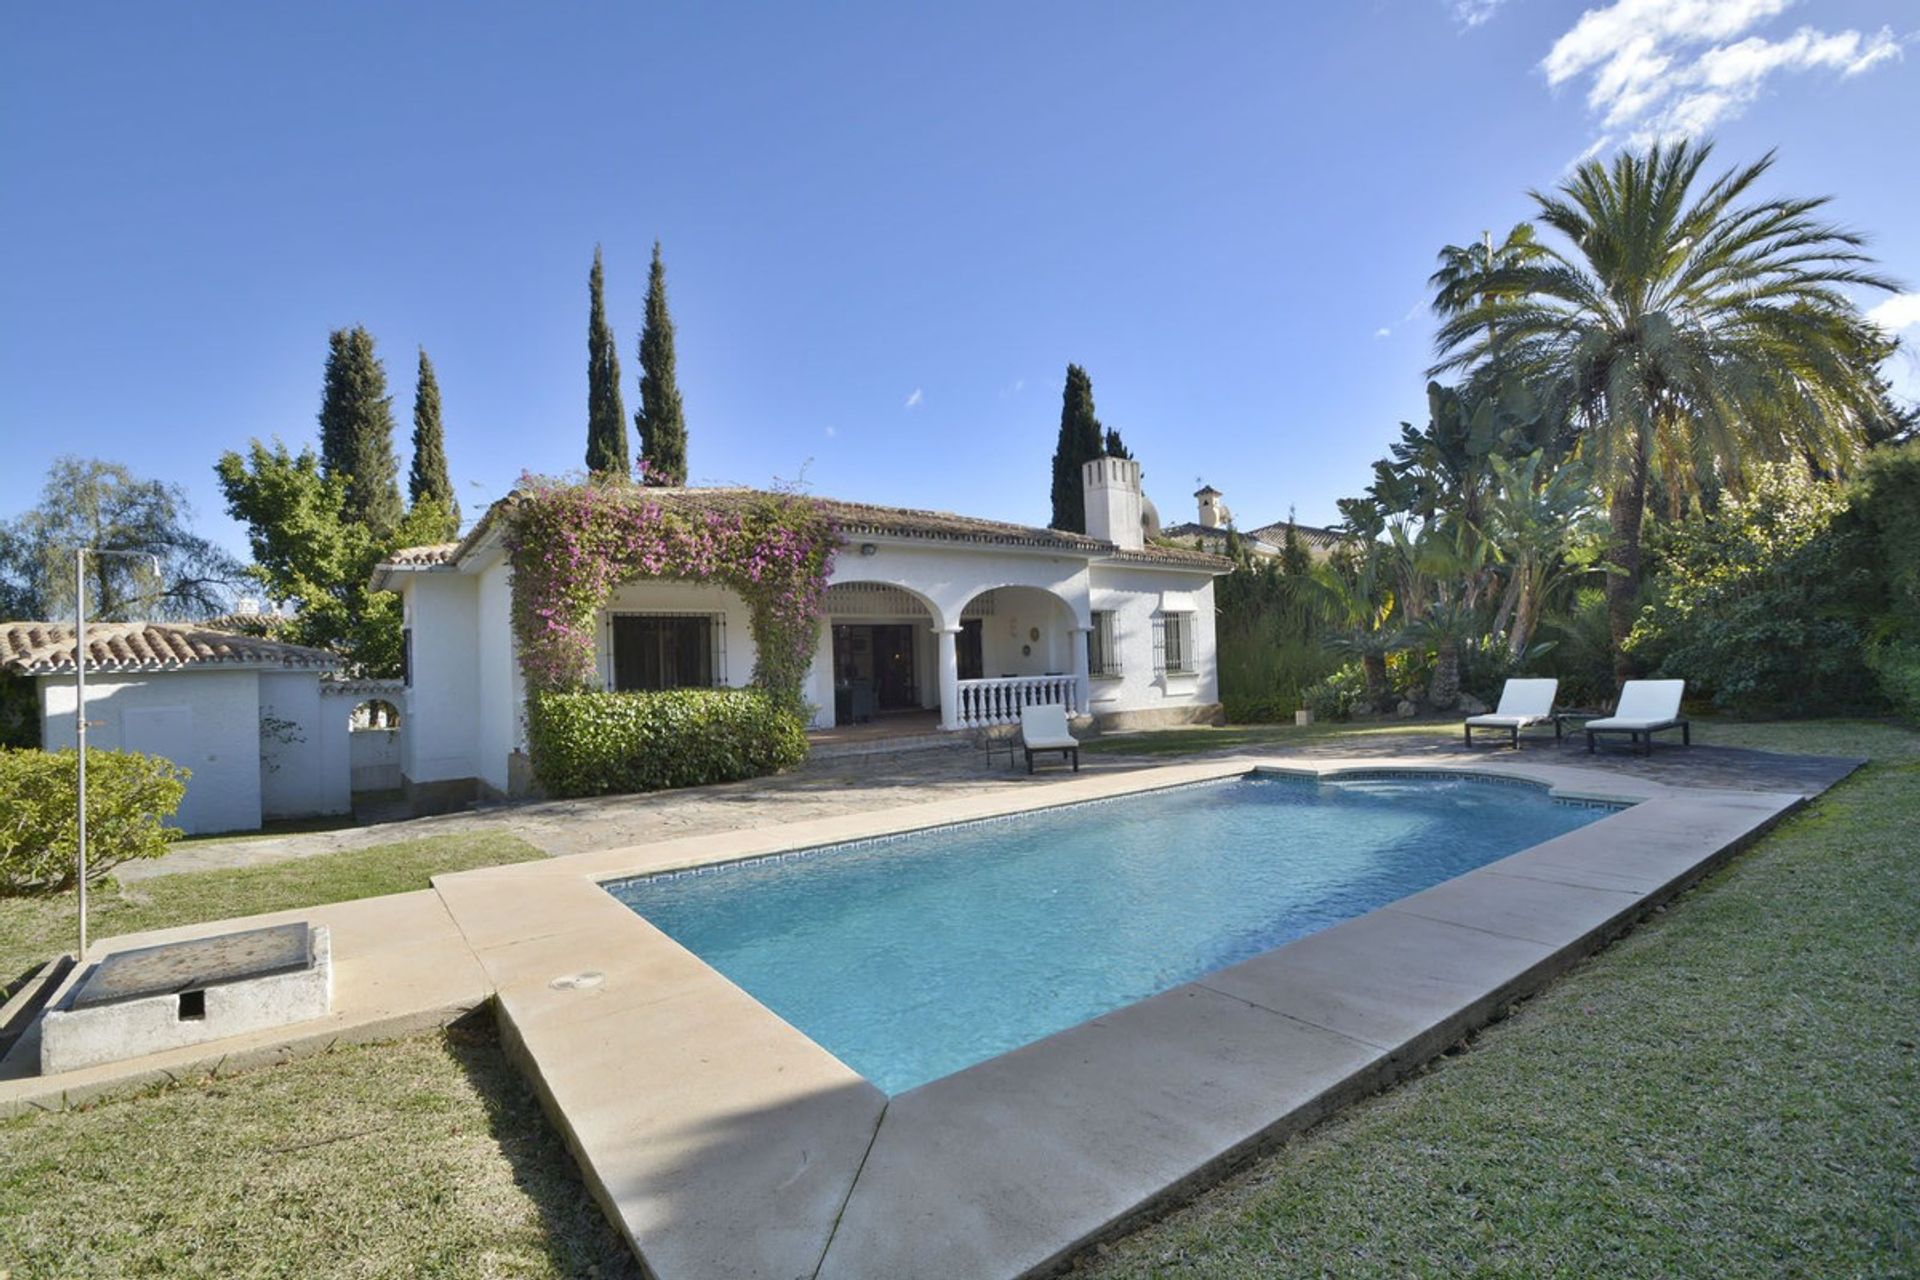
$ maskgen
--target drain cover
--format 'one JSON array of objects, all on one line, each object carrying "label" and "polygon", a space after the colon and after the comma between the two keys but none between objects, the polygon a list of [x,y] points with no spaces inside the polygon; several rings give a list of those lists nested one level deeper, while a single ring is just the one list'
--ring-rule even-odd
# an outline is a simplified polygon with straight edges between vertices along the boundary
[{"label": "drain cover", "polygon": [[598,971],[584,971],[579,973],[559,976],[550,981],[550,988],[556,990],[582,990],[594,988],[602,984],[604,980],[604,974]]}]

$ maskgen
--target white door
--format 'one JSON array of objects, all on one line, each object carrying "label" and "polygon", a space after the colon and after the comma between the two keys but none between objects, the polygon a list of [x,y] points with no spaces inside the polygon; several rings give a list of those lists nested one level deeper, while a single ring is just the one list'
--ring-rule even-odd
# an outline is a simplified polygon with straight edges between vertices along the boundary
[{"label": "white door", "polygon": [[[129,708],[122,713],[122,748],[127,751],[164,757],[185,768],[191,769],[193,734],[192,710],[189,705],[142,708]],[[171,823],[189,832],[195,831],[193,783],[189,781],[186,793]]]}]

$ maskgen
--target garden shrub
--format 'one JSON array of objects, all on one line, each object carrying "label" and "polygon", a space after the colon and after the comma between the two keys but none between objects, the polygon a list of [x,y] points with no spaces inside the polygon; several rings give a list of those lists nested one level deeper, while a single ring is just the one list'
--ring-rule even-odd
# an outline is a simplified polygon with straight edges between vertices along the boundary
[{"label": "garden shrub", "polygon": [[1303,706],[1311,712],[1317,721],[1347,720],[1366,699],[1366,681],[1363,667],[1358,662],[1345,665],[1309,686],[1302,695]]},{"label": "garden shrub", "polygon": [[539,782],[551,796],[570,797],[694,786],[764,775],[801,762],[807,750],[804,726],[797,712],[761,689],[685,689],[652,692],[548,691],[531,693],[528,702],[528,725],[532,759]]},{"label": "garden shrub", "polygon": [[[77,844],[76,799],[78,763],[77,752],[0,749],[0,897],[66,890],[74,885]],[[87,755],[89,881],[103,878],[120,862],[161,856],[180,832],[162,824],[176,811],[184,795],[188,771],[161,757],[91,749]]]},{"label": "garden shrub", "polygon": [[1690,696],[1710,697],[1717,707],[1744,712],[1803,712],[1861,708],[1877,702],[1875,683],[1866,665],[1862,598],[1872,578],[1859,553],[1857,526],[1838,520],[1848,505],[1843,485],[1811,478],[1802,466],[1767,465],[1745,496],[1725,496],[1718,509],[1701,518],[1665,527],[1662,570],[1627,645],[1629,653],[1658,675],[1688,679]]}]

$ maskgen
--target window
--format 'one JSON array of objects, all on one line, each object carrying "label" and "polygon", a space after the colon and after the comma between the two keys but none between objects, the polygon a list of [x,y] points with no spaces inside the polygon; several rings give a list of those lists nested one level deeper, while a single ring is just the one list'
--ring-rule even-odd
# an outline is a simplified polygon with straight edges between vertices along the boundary
[{"label": "window", "polygon": [[401,678],[403,687],[412,688],[412,660],[412,631],[410,627],[404,627],[401,634],[402,643],[401,650]]},{"label": "window", "polygon": [[983,620],[979,618],[962,619],[961,629],[956,641],[956,651],[959,680],[980,679],[984,675],[983,645]]},{"label": "window", "polygon": [[613,689],[622,691],[713,687],[724,682],[724,615],[619,614],[612,617]]},{"label": "window", "polygon": [[1122,674],[1116,644],[1114,611],[1096,611],[1091,614],[1092,626],[1087,637],[1089,674],[1093,677],[1117,677]]},{"label": "window", "polygon": [[1166,674],[1193,674],[1192,627],[1193,614],[1184,612],[1168,612],[1156,615],[1156,670]]}]

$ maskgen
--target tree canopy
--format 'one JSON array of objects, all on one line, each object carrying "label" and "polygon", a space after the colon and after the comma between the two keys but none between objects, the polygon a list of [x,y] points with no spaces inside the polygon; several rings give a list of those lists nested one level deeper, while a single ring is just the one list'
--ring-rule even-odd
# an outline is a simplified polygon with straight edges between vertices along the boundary
[{"label": "tree canopy", "polygon": [[388,533],[399,524],[403,511],[398,486],[398,467],[393,444],[394,423],[384,368],[376,355],[374,339],[364,327],[356,326],[331,333],[319,416],[322,468],[327,477],[342,480],[345,509],[379,535]]},{"label": "tree canopy", "polygon": [[634,417],[641,441],[641,455],[645,482],[650,485],[681,486],[687,482],[687,433],[683,406],[676,378],[675,330],[668,308],[664,268],[660,243],[655,241],[650,269],[644,326],[639,341],[641,404]]},{"label": "tree canopy", "polygon": [[1051,506],[1050,528],[1081,533],[1086,532],[1083,468],[1084,463],[1100,456],[1105,445],[1105,433],[1095,413],[1090,377],[1080,365],[1068,364],[1063,392],[1063,405],[1056,447],[1052,461]]},{"label": "tree canopy", "polygon": [[590,303],[588,333],[588,423],[585,462],[590,475],[623,483],[630,478],[631,461],[627,437],[616,342],[604,308],[604,276],[601,251],[597,245],[589,277]]},{"label": "tree canopy", "polygon": [[138,478],[123,464],[68,456],[57,459],[49,470],[38,505],[0,527],[0,613],[14,619],[51,619],[73,615],[76,547],[139,553],[159,560],[157,577],[151,560],[116,556],[87,557],[88,616],[104,620],[198,619],[227,611],[233,588],[245,580],[243,567],[230,555],[192,530],[192,509],[181,487]]},{"label": "tree canopy", "polygon": [[460,521],[460,509],[450,476],[444,438],[440,394],[434,369],[425,350],[419,351],[416,391],[413,413],[412,457],[408,489],[410,510],[417,513],[429,508],[443,514],[441,537],[450,538],[457,533]]}]

